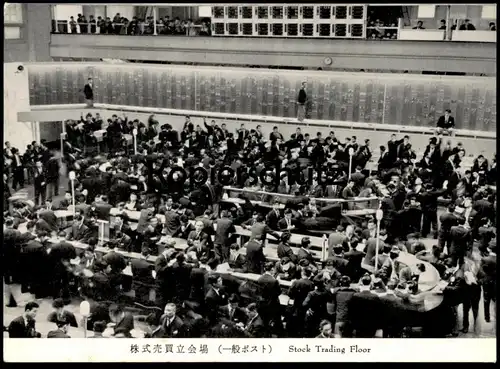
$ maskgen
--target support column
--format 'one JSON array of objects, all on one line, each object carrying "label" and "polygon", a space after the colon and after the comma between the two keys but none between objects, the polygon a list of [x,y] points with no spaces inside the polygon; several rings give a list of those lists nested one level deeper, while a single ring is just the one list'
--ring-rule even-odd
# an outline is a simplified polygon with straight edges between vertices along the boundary
[{"label": "support column", "polygon": [[156,37],[157,33],[157,16],[158,8],[155,6],[153,6],[153,12],[154,28],[154,34]]},{"label": "support column", "polygon": [[52,21],[54,22],[55,28],[54,33],[59,33],[58,22],[56,15],[55,9],[55,5],[50,5],[51,17]]},{"label": "support column", "polygon": [[452,35],[451,26],[452,28],[451,20],[451,7],[452,6],[448,5],[446,7],[446,29],[445,31],[444,40],[451,40]]}]

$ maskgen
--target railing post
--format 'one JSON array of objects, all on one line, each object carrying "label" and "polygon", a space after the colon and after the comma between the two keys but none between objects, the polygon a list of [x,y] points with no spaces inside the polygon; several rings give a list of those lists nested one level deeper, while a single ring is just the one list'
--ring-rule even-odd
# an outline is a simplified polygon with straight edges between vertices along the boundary
[{"label": "railing post", "polygon": [[[387,89],[387,83],[385,83],[384,86],[384,96],[383,105],[382,120],[382,124],[386,123],[385,122],[385,115],[386,107]],[[399,30],[398,31],[399,33]]]},{"label": "railing post", "polygon": [[451,6],[449,5],[447,5],[446,12],[446,27],[444,36],[444,40],[451,40],[451,26],[450,22],[451,18],[450,19],[451,10]]}]

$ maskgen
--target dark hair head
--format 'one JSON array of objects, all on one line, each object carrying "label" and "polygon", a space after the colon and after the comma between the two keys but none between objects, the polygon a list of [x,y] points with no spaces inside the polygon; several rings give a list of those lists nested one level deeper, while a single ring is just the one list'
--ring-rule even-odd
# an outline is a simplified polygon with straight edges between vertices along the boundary
[{"label": "dark hair head", "polygon": [[349,276],[342,276],[340,279],[339,283],[341,287],[349,287],[351,283],[351,280]]},{"label": "dark hair head", "polygon": [[322,330],[325,326],[330,325],[331,325],[331,322],[325,319],[326,320],[322,320],[320,323],[320,330]]},{"label": "dark hair head", "polygon": [[34,301],[30,302],[28,302],[25,306],[25,311],[30,311],[36,308],[38,308],[40,307],[38,303]]},{"label": "dark hair head", "polygon": [[55,309],[59,309],[64,307],[65,306],[64,302],[62,298],[58,298],[53,301],[52,306]]},{"label": "dark hair head", "polygon": [[361,285],[365,286],[369,286],[370,285],[372,280],[371,279],[370,275],[368,274],[367,274],[363,276],[360,280]]},{"label": "dark hair head", "polygon": [[92,237],[87,240],[89,241],[87,241],[89,246],[96,246],[98,243],[98,239],[96,237]]},{"label": "dark hair head", "polygon": [[93,325],[93,331],[96,333],[101,333],[105,331],[106,327],[106,322],[104,321],[95,321]]},{"label": "dark hair head", "polygon": [[230,303],[238,303],[240,300],[239,296],[236,294],[234,293],[229,296],[228,301]]},{"label": "dark hair head", "polygon": [[123,308],[120,305],[116,304],[112,304],[109,308],[109,314],[115,316],[123,312]]},{"label": "dark hair head", "polygon": [[274,263],[272,262],[266,262],[264,266],[264,270],[267,272],[268,272],[272,271],[274,267]]},{"label": "dark hair head", "polygon": [[208,283],[212,285],[216,284],[217,283],[220,276],[217,274],[212,274],[208,276]]},{"label": "dark hair head", "polygon": [[256,312],[257,310],[257,304],[255,303],[249,303],[251,304],[247,305],[247,310],[251,312]]}]

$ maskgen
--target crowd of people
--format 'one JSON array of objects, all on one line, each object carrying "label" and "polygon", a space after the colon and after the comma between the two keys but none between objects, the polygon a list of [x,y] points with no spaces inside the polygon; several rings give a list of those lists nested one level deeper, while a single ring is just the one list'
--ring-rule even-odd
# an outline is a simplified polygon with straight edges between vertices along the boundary
[{"label": "crowd of people", "polygon": [[[93,15],[89,15],[88,19],[83,14],[78,14],[77,18],[71,16],[69,20],[63,22],[57,21],[57,28],[53,29],[59,33],[84,34],[103,34],[126,35],[154,35],[154,16],[149,16],[144,19],[140,19],[135,15],[131,20],[117,13],[113,18],[97,16],[97,20]],[[156,21],[157,34],[162,35],[166,35],[211,36],[211,26],[210,19],[206,18],[194,21],[192,19],[182,20],[178,17],[171,17],[166,15],[163,17],[159,17]]]},{"label": "crowd of people", "polygon": [[[58,156],[43,143],[32,143],[22,156],[6,142],[3,161],[8,163],[9,174],[4,175],[4,209],[11,208],[4,215],[4,276],[6,284],[21,283],[22,289],[38,298],[53,297],[57,303],[55,338],[66,336],[70,322],[60,309],[76,295],[94,301],[88,327],[99,336],[109,324],[112,337],[130,337],[135,322],[119,302],[129,290],[135,291],[135,300],[143,304],[157,306],[147,318],[147,337],[372,337],[381,329],[384,337],[408,337],[412,326],[424,327],[424,337],[457,336],[457,305],[463,304],[462,332],[468,332],[470,309],[476,322],[482,292],[486,320],[490,321],[490,303],[496,301],[496,192],[490,188],[496,180],[496,155],[491,162],[479,154],[471,168],[461,168],[467,149],[441,135],[451,129],[448,111],[439,135],[431,137],[422,157],[413,150],[409,135],[399,138],[394,134],[380,150],[377,168],[366,168],[374,153],[368,138],[360,144],[355,136],[340,138],[333,133],[312,135],[299,129],[286,140],[277,126],[266,136],[259,126],[248,130],[243,123],[234,132],[213,120],[197,124],[187,117],[181,133],[151,116],[146,123],[114,115],[107,120],[91,115],[66,123],[67,139],[63,150],[65,166],[77,176],[62,200],[57,201],[60,166]],[[443,302],[435,310],[425,311],[418,276],[433,267],[446,283]],[[37,337],[34,321],[38,304],[27,304],[25,315],[8,328],[11,337]],[[20,200],[10,201],[9,187],[23,186],[24,166],[35,186],[35,201]],[[325,260],[317,259],[310,240],[318,232],[327,235],[328,250]],[[374,207],[383,211],[379,232],[374,216],[346,216],[344,211]],[[72,208],[74,187],[74,216],[70,224],[62,225],[54,211]],[[225,184],[244,189],[233,203],[225,201]],[[238,242],[237,226],[250,230],[250,239],[241,246]],[[104,245],[98,221],[110,221],[110,230]],[[277,261],[265,256],[273,247],[267,236],[277,239]],[[341,204],[322,199],[351,199],[367,198],[365,202]],[[446,212],[438,215],[438,200],[442,196],[448,203]],[[414,265],[405,264],[403,255],[411,254],[420,261]],[[238,277],[236,273],[261,275],[253,281]],[[137,227],[127,211],[141,212]],[[290,241],[294,233],[302,236],[296,249]],[[436,240],[431,250],[425,246],[424,237]],[[136,150],[128,137],[136,129]],[[200,180],[198,167],[205,170],[208,180]],[[138,253],[128,261],[123,252]],[[72,241],[83,243],[86,249],[76,248]],[[291,302],[281,302],[283,292]],[[155,256],[154,268],[147,259]],[[124,272],[130,267],[132,280]],[[17,304],[12,296],[10,306]]]}]

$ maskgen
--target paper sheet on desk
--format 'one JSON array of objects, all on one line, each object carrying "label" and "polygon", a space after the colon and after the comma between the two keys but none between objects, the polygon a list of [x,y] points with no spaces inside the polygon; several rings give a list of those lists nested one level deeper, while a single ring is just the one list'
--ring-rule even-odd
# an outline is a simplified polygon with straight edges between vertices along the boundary
[{"label": "paper sheet on desk", "polygon": [[216,271],[219,272],[224,273],[229,271],[230,267],[228,263],[227,262],[222,264],[221,264],[217,266]]}]

